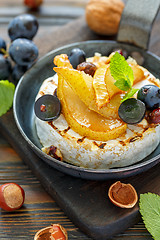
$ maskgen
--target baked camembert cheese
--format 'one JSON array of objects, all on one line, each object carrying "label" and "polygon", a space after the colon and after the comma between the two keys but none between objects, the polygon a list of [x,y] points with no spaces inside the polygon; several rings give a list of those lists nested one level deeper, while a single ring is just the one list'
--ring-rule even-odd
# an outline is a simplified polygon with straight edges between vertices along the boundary
[{"label": "baked camembert cheese", "polygon": [[[114,84],[115,81],[111,74],[110,67],[110,63],[112,56],[116,53],[111,53],[108,58],[97,54],[93,57],[87,59],[81,70],[74,69],[70,63],[66,54],[57,55],[54,59],[55,66],[54,70],[58,73],[44,81],[38,93],[36,100],[42,96],[48,94],[52,95],[56,93],[61,103],[62,110],[60,115],[57,119],[50,121],[43,121],[36,117],[35,121],[38,136],[43,147],[42,150],[49,155],[51,148],[58,151],[59,159],[68,163],[81,167],[93,169],[104,169],[128,166],[137,163],[153,152],[160,142],[160,125],[153,123],[149,120],[149,114],[147,109],[144,119],[135,124],[128,124],[121,119],[117,113],[126,92],[121,90]],[[133,87],[138,90],[145,85],[154,85],[160,87],[159,80],[154,77],[147,69],[138,65],[135,60],[128,58],[127,61],[133,72],[134,78]],[[82,70],[94,67],[95,65],[94,74],[90,75]],[[137,93],[132,97],[137,98]]]}]

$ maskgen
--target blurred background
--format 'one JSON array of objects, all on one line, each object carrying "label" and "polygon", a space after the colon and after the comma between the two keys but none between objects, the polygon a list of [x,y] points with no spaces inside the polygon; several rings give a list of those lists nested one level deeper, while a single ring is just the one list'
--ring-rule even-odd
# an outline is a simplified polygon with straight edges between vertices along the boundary
[{"label": "blurred background", "polygon": [[39,29],[39,35],[41,30],[43,31],[43,28],[48,28],[53,27],[58,25],[62,25],[84,14],[85,10],[85,7],[88,1],[89,0],[80,0],[82,1],[76,0],[37,0],[37,6],[41,1],[41,5],[37,8],[33,8],[29,6],[33,5],[34,0],[0,0],[0,36],[5,39],[9,38],[8,37],[7,31],[4,31],[6,28],[10,20],[11,20],[16,16],[25,13],[30,13],[36,16],[42,28]]}]

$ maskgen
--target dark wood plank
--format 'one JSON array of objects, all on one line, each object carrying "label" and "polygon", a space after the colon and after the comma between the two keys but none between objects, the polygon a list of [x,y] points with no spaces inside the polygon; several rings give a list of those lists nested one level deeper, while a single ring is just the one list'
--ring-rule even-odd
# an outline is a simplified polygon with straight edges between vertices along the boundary
[{"label": "dark wood plank", "polygon": [[38,230],[44,227],[48,226],[53,223],[58,223],[62,225],[66,228],[69,235],[69,239],[79,239],[79,238],[87,240],[90,239],[73,225],[73,224],[58,206],[56,202],[50,197],[44,189],[39,181],[32,172],[27,165],[24,164],[21,159],[8,143],[7,143],[0,134],[0,185],[9,182],[15,182],[21,185],[25,191],[26,196],[24,205],[21,209],[14,212],[7,212],[1,209],[0,220],[0,239],[27,239],[25,240],[33,239],[33,237]]},{"label": "dark wood plank", "polygon": [[[103,224],[106,224],[110,215],[113,214],[115,221],[113,229],[109,231],[115,231],[114,227],[119,229],[119,225],[117,225],[115,216],[120,217],[125,220],[130,214],[130,210],[126,210],[118,208],[111,204],[107,196],[108,188],[113,181],[95,182],[97,181],[88,181],[70,177],[51,168],[36,156],[29,148],[29,147],[16,128],[13,118],[12,110],[5,115],[1,118],[0,125],[0,130],[6,137],[27,165],[31,168],[33,172],[41,182],[45,189],[56,201],[66,214],[71,219],[85,232],[95,239],[104,239],[103,234],[105,235],[105,228],[103,228]],[[147,180],[147,176],[145,173],[145,178],[142,174],[140,178],[133,178],[127,179],[133,186],[137,186],[137,182],[143,182],[137,189],[139,194],[142,190],[141,188],[144,184],[145,180],[150,182],[149,175]],[[87,230],[85,224],[87,222],[88,222],[93,224],[90,217],[93,217],[95,225],[87,226]],[[95,230],[96,225],[99,225],[100,229],[97,229],[97,233],[89,231],[88,227]],[[123,225],[124,229],[129,227],[128,222],[123,221]],[[137,212],[136,215],[133,215],[131,221],[135,222],[137,218]],[[147,188],[150,192],[151,184],[150,187],[147,183],[144,189],[144,193]],[[75,215],[79,212],[79,221],[75,220]],[[159,170],[156,166],[156,172],[154,168],[155,176]],[[32,190],[34,186],[32,178],[31,183]],[[115,239],[121,236],[124,234],[120,234],[115,237]],[[158,180],[154,184],[159,188],[157,184]],[[126,232],[124,235],[125,236],[129,235]],[[20,184],[24,185],[23,180]],[[152,183],[152,186],[155,190],[155,187]],[[95,221],[99,218],[98,222]],[[8,126],[6,129],[6,123]],[[134,232],[134,238],[136,235]],[[33,201],[31,200],[31,201],[33,205]],[[92,212],[89,211],[90,208]],[[103,223],[101,227],[101,222]],[[107,214],[108,211],[109,217]],[[20,144],[16,144],[19,142]]]},{"label": "dark wood plank", "polygon": [[[34,234],[42,227],[48,226],[53,223],[59,223],[63,225],[67,230],[69,235],[69,240],[75,239],[80,240],[78,239],[88,240],[90,239],[78,230],[72,223],[64,214],[60,209],[55,202],[46,192],[42,187],[40,183],[35,176],[27,166],[23,164],[21,160],[15,151],[11,147],[4,138],[0,134],[0,157],[1,155],[0,164],[0,185],[6,182],[10,182],[11,179],[22,185],[25,190],[26,194],[26,198],[25,203],[23,208],[13,213],[6,213],[5,211],[1,211],[0,218],[0,239],[18,239],[19,240],[24,239],[28,240],[33,239]],[[139,239],[137,240],[146,239],[152,239],[142,223],[134,225],[134,228],[129,228],[125,233],[117,235],[114,239],[116,240],[127,239]],[[143,238],[139,235],[143,233]]]}]

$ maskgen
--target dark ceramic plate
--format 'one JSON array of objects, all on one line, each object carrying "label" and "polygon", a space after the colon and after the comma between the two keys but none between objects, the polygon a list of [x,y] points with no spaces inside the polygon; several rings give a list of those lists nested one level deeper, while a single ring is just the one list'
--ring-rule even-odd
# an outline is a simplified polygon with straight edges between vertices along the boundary
[{"label": "dark ceramic plate", "polygon": [[160,146],[149,156],[138,163],[127,167],[110,169],[100,170],[87,169],[68,164],[68,163],[58,161],[45,154],[41,150],[41,145],[37,136],[36,132],[34,118],[35,120],[34,110],[33,110],[35,98],[43,81],[54,74],[53,69],[54,66],[53,61],[54,56],[63,53],[69,54],[71,50],[76,47],[83,49],[86,53],[87,57],[93,56],[95,52],[99,52],[103,55],[108,55],[112,50],[116,48],[120,48],[124,49],[129,53],[135,51],[139,51],[145,59],[144,66],[152,73],[157,77],[159,73],[160,59],[156,56],[150,53],[136,47],[111,41],[88,41],[86,42],[82,42],[69,45],[63,47],[52,51],[45,56],[36,63],[21,79],[16,89],[13,107],[14,111],[14,115],[16,123],[21,133],[26,141],[38,156],[51,166],[65,173],[73,176],[80,177],[85,179],[100,180],[108,179],[121,178],[132,176],[145,171],[152,167],[160,161]]}]

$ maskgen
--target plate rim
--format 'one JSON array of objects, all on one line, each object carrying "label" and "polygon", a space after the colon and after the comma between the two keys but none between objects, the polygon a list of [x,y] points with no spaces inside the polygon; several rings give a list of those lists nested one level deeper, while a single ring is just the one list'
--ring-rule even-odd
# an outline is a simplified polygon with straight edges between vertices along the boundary
[{"label": "plate rim", "polygon": [[[21,77],[16,87],[13,102],[13,112],[15,121],[18,128],[20,132],[26,141],[32,149],[39,157],[45,161],[46,160],[54,162],[62,167],[75,171],[78,171],[78,176],[83,178],[91,179],[83,176],[79,176],[80,175],[82,175],[80,173],[97,175],[95,177],[98,181],[97,176],[99,176],[100,180],[107,179],[113,179],[108,176],[109,177],[102,176],[104,175],[119,174],[123,173],[132,172],[132,175],[136,175],[135,171],[140,168],[146,167],[147,166],[151,164],[154,166],[160,158],[160,154],[159,154],[154,157],[143,162],[139,162],[128,166],[119,168],[101,169],[95,169],[80,167],[70,164],[66,162],[61,162],[58,160],[53,158],[42,152],[40,148],[37,147],[25,133],[22,128],[17,115],[16,110],[17,106],[16,105],[16,99],[21,83],[24,81],[26,73]],[[89,41],[85,41],[68,44],[52,50],[39,59],[35,65],[30,69],[26,72],[31,71],[36,66],[43,61],[46,61],[49,56],[53,55],[57,52],[67,48],[74,47],[78,45],[85,44],[107,43],[114,44],[129,45],[129,44],[118,43],[118,42],[110,40],[87,40]],[[155,58],[159,61],[160,61],[159,57],[153,53],[146,51],[147,54]],[[142,49],[135,46],[133,47],[135,47],[141,51],[143,51]],[[127,174],[127,177],[131,175]],[[94,179],[94,177],[91,178]]]}]

